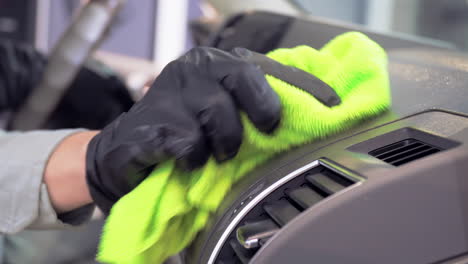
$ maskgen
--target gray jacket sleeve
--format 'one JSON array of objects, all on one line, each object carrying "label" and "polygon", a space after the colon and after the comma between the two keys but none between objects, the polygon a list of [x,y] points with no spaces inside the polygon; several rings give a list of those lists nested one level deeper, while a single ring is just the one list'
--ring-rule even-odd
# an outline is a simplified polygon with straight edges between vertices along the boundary
[{"label": "gray jacket sleeve", "polygon": [[78,224],[87,220],[91,216],[93,208],[88,206],[85,210],[80,210],[74,214],[73,219],[62,221],[60,217],[55,212],[50,202],[47,187],[43,182],[43,175],[45,167],[50,155],[54,149],[63,139],[71,134],[80,130],[59,130],[54,131],[12,132],[0,131],[0,163],[2,166],[0,169],[0,233],[14,233],[27,228],[48,228],[65,226],[69,224]]}]

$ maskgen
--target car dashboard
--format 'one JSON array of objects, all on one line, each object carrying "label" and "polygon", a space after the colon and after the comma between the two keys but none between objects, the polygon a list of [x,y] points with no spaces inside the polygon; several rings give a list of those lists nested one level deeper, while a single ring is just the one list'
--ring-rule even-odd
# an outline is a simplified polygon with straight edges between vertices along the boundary
[{"label": "car dashboard", "polygon": [[[389,57],[389,69],[392,94],[392,106],[386,113],[363,122],[349,130],[292,150],[278,156],[252,172],[232,188],[216,214],[212,217],[208,226],[185,253],[185,263],[231,264],[236,263],[321,263],[468,263],[468,150],[465,144],[468,140],[468,57],[457,51],[444,47],[407,41],[380,35],[376,37],[383,43],[400,43],[395,46],[385,46]],[[314,39],[309,43],[304,39],[305,31],[319,32],[318,26],[340,28],[335,25],[318,25],[313,20],[307,28],[302,20],[301,38],[290,34],[297,29],[291,28],[284,38],[278,42],[278,47],[289,47],[302,44],[314,45]],[[343,33],[350,28],[341,28]]]}]

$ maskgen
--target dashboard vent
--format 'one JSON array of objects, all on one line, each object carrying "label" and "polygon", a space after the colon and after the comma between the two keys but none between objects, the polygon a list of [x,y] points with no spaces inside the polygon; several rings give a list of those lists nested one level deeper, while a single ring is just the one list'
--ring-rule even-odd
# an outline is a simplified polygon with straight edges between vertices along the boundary
[{"label": "dashboard vent", "polygon": [[253,213],[244,218],[235,229],[221,251],[217,260],[215,263],[220,264],[247,264],[259,249],[277,232],[286,224],[297,216],[303,211],[313,206],[327,197],[332,195],[344,189],[358,181],[355,179],[346,177],[322,165],[320,165],[302,174],[275,190],[270,195],[266,197],[252,209]]},{"label": "dashboard vent", "polygon": [[406,139],[401,141],[391,144],[369,152],[369,156],[370,155],[385,162],[394,166],[399,166],[405,164],[441,151],[442,149],[421,141],[414,139]]}]

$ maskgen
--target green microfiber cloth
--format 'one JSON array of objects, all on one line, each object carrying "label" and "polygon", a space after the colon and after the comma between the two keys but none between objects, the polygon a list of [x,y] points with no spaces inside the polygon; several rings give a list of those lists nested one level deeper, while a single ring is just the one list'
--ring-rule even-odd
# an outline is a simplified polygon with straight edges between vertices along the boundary
[{"label": "green microfiber cloth", "polygon": [[196,235],[205,225],[211,213],[216,210],[233,184],[257,166],[265,162],[274,155],[298,145],[304,144],[344,130],[365,119],[383,112],[390,104],[390,96],[386,53],[380,46],[361,33],[349,32],[335,38],[319,51],[307,46],[300,46],[290,49],[280,49],[270,52],[267,56],[283,64],[299,68],[314,75],[332,87],[341,98],[341,104],[332,108],[328,108],[306,92],[271,76],[266,76],[269,83],[279,96],[282,103],[282,120],[277,130],[270,136],[257,131],[246,116],[242,114],[242,122],[244,126],[244,139],[238,155],[230,161],[218,165],[212,158],[202,169],[191,172],[184,172],[176,168],[174,161],[169,161],[158,166],[147,179],[134,190],[115,204],[105,224],[97,259],[105,263],[162,263],[166,258],[179,252],[189,245]]}]

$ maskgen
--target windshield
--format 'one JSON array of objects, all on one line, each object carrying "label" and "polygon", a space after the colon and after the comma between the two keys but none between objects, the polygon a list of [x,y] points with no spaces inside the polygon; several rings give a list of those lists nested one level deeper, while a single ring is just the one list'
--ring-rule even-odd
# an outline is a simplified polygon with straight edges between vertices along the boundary
[{"label": "windshield", "polygon": [[347,23],[359,24],[378,32],[396,32],[418,37],[424,37],[444,41],[464,50],[468,50],[468,0],[346,0],[261,0],[239,0],[235,1],[217,0],[209,0],[224,13],[232,13],[247,9],[266,10],[293,15],[303,14],[318,18],[330,19]]}]

